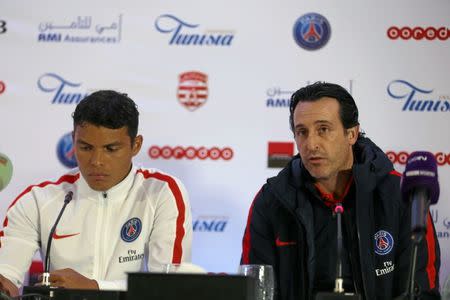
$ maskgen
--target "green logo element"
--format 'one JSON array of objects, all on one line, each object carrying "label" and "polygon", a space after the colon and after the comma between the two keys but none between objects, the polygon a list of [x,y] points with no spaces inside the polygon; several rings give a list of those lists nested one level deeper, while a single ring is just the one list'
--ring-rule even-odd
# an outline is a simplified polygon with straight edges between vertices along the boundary
[{"label": "green logo element", "polygon": [[6,187],[9,183],[12,177],[13,169],[12,163],[11,162],[9,158],[4,154],[0,153],[0,191],[1,191],[6,188]]}]

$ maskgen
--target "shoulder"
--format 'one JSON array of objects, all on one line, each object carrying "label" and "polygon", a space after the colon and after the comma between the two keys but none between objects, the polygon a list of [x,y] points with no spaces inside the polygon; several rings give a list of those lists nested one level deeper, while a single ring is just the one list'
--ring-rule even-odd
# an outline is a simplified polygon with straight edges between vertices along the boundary
[{"label": "shoulder", "polygon": [[70,190],[72,185],[76,184],[80,177],[80,173],[78,169],[73,169],[56,179],[52,180],[46,180],[39,183],[30,185],[23,190],[13,201],[10,205],[10,208],[20,201],[24,198],[33,198],[37,201],[48,201]]},{"label": "shoulder", "polygon": [[174,176],[154,168],[149,168],[139,167],[135,169],[135,175],[137,182],[145,187],[149,191],[155,192],[160,191],[163,189],[170,189],[171,192],[175,194],[180,193],[185,193],[185,188],[181,180]]}]

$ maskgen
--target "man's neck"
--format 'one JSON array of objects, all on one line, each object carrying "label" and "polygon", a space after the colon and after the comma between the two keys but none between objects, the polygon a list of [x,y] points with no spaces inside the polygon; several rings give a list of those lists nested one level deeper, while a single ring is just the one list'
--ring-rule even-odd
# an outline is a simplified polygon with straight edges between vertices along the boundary
[{"label": "man's neck", "polygon": [[327,179],[320,179],[316,181],[322,191],[328,194],[332,194],[335,199],[340,199],[343,194],[344,194],[349,181],[351,179],[352,173],[351,169],[343,171],[340,171],[335,177]]}]

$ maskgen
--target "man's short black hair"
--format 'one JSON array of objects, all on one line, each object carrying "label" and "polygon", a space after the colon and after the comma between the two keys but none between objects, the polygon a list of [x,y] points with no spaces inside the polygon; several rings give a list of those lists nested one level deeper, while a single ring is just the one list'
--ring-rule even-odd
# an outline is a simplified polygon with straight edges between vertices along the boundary
[{"label": "man's short black hair", "polygon": [[293,115],[296,107],[299,102],[312,102],[324,97],[328,97],[336,99],[339,103],[340,118],[344,128],[347,129],[359,125],[358,116],[359,116],[358,109],[354,100],[350,93],[346,89],[339,85],[331,83],[321,82],[316,82],[298,90],[291,95],[290,110],[290,115],[289,120],[291,129],[294,133],[294,124]]},{"label": "man's short black hair", "polygon": [[79,102],[73,114],[74,130],[76,129],[76,126],[87,123],[112,129],[118,129],[127,126],[128,132],[132,143],[137,135],[139,119],[139,114],[135,102],[125,94],[110,90],[100,90],[89,95]]}]

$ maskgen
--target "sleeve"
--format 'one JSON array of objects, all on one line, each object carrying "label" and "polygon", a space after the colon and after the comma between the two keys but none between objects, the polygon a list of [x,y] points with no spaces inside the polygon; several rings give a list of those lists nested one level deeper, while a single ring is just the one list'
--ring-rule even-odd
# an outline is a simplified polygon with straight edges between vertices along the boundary
[{"label": "sleeve", "polygon": [[112,281],[96,280],[99,287],[99,290],[112,290],[117,291],[115,290],[122,291],[126,291],[127,289],[127,280],[116,280]]},{"label": "sleeve", "polygon": [[242,247],[241,264],[267,264],[276,267],[276,259],[274,245],[274,235],[269,216],[267,214],[271,210],[265,206],[265,188],[264,186],[256,195],[251,205],[248,216],[247,223],[242,242]]},{"label": "sleeve", "polygon": [[148,243],[148,249],[149,253],[148,260],[148,271],[161,271],[162,264],[189,262],[191,261],[192,231],[192,222],[191,211],[189,203],[188,195],[182,183],[178,180],[172,177],[166,176],[164,179],[165,183],[159,194],[155,209],[153,226]]},{"label": "sleeve", "polygon": [[433,220],[430,213],[427,214],[427,229],[426,234],[419,246],[417,261],[416,284],[419,288],[419,290],[422,295],[422,299],[439,299],[439,280],[440,258],[440,249]]},{"label": "sleeve", "polygon": [[23,284],[24,277],[30,266],[33,257],[39,247],[40,242],[39,227],[39,214],[37,205],[32,191],[26,191],[15,199],[8,209],[3,224],[3,229],[0,233],[0,273],[19,287]]}]

